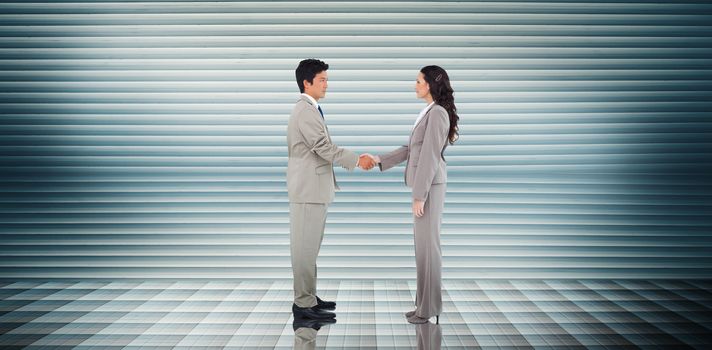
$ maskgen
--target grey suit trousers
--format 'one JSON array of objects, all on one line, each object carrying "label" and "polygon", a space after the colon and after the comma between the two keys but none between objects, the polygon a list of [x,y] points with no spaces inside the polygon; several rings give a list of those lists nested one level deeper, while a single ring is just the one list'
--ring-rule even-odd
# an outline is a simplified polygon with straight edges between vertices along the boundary
[{"label": "grey suit trousers", "polygon": [[424,205],[424,215],[419,218],[414,216],[414,233],[417,279],[416,306],[416,316],[423,318],[429,318],[442,313],[441,277],[442,273],[442,257],[440,243],[440,232],[446,189],[446,184],[432,184],[429,193]]},{"label": "grey suit trousers", "polygon": [[442,330],[441,325],[428,322],[423,324],[417,324],[416,327],[417,349],[420,350],[440,350],[442,342]]},{"label": "grey suit trousers", "polygon": [[299,307],[312,307],[316,305],[316,287],[317,269],[316,262],[322,241],[327,213],[327,204],[307,203],[290,203],[290,243],[294,285],[294,303]]},{"label": "grey suit trousers", "polygon": [[316,349],[316,344],[317,330],[312,328],[302,327],[297,329],[294,333],[294,337],[293,350],[311,350]]}]

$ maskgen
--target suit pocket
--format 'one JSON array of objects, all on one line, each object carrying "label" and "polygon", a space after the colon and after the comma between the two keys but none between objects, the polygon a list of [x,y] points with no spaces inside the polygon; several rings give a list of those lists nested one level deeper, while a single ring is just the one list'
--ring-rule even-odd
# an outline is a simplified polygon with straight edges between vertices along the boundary
[{"label": "suit pocket", "polygon": [[315,171],[317,175],[325,174],[329,173],[331,169],[330,169],[332,165],[330,164],[325,164],[315,168]]}]

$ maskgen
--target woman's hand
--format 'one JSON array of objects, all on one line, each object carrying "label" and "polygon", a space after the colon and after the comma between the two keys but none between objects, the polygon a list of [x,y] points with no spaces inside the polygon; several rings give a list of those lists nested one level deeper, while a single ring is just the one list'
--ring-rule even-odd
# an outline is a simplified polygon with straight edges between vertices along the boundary
[{"label": "woman's hand", "polygon": [[413,215],[419,218],[423,216],[424,212],[424,205],[425,201],[415,200],[413,200],[413,204],[412,207],[413,211]]}]

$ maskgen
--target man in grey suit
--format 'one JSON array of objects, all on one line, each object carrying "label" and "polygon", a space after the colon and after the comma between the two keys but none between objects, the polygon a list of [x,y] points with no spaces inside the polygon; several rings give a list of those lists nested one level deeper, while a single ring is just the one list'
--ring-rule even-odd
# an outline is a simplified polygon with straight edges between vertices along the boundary
[{"label": "man in grey suit", "polygon": [[335,302],[325,301],[316,296],[316,282],[317,272],[316,261],[322,241],[328,206],[333,200],[335,189],[339,188],[335,180],[333,163],[352,171],[357,165],[366,171],[375,165],[375,161],[368,155],[359,156],[351,151],[333,144],[326,125],[323,111],[317,102],[325,96],[328,85],[328,64],[316,59],[308,59],[301,61],[295,72],[301,95],[290,115],[287,132],[288,156],[287,183],[290,206],[290,245],[294,284],[294,303],[292,308],[295,318],[326,319],[335,317],[334,313],[324,310],[333,310],[336,306]]}]

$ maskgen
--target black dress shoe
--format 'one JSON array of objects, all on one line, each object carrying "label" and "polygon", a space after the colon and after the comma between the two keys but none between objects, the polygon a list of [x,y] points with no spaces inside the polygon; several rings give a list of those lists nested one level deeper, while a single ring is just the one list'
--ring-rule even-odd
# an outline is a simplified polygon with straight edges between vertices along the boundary
[{"label": "black dress shoe", "polygon": [[317,331],[323,326],[329,324],[333,324],[337,322],[336,319],[330,318],[332,319],[317,320],[305,319],[301,319],[295,318],[293,322],[293,330],[297,331],[296,330],[300,328],[311,328]]},{"label": "black dress shoe", "polygon": [[325,310],[332,310],[336,308],[336,303],[331,301],[325,301],[316,296],[317,304],[315,307]]},{"label": "black dress shoe", "polygon": [[295,304],[293,304],[292,309],[295,319],[302,319],[323,320],[333,318],[336,316],[334,313],[322,310],[316,307],[307,308],[303,308],[299,307]]}]

